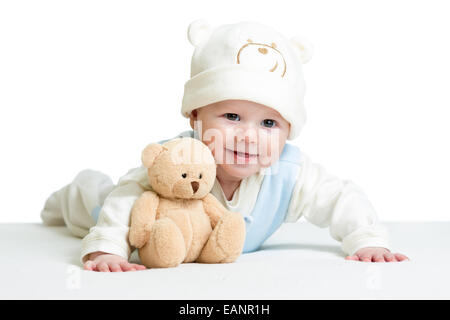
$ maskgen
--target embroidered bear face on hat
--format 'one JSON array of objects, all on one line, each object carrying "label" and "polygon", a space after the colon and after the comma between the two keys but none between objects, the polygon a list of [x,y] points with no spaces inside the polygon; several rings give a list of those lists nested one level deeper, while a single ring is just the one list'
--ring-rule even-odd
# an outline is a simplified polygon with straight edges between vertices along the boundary
[{"label": "embroidered bear face on hat", "polygon": [[238,52],[237,57],[237,63],[251,66],[252,65],[258,68],[267,68],[268,71],[281,76],[284,77],[286,70],[286,63],[284,58],[281,52],[277,48],[276,42],[269,45],[261,43],[255,43],[250,39],[248,39],[246,44],[241,47]]},{"label": "embroidered bear face on hat", "polygon": [[188,39],[195,48],[191,63],[191,79],[186,82],[185,87],[181,113],[188,118],[192,110],[219,101],[231,99],[238,99],[247,100],[262,104],[277,110],[291,125],[290,133],[288,139],[291,140],[297,137],[306,119],[303,101],[305,86],[303,78],[302,65],[311,58],[312,49],[310,44],[298,36],[288,39],[271,27],[256,22],[246,21],[212,28],[206,20],[202,19],[190,23],[188,30]]}]

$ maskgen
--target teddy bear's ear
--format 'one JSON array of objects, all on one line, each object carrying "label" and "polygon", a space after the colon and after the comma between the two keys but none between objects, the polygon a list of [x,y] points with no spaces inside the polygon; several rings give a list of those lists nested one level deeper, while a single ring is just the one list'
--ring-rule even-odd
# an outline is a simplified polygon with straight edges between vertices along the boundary
[{"label": "teddy bear's ear", "polygon": [[167,148],[157,143],[152,143],[147,146],[142,152],[141,157],[142,163],[146,168],[150,168],[153,164],[153,163],[157,156],[167,149]]},{"label": "teddy bear's ear", "polygon": [[208,22],[204,19],[199,19],[190,23],[189,27],[188,28],[188,39],[193,46],[197,47],[202,43],[208,39],[212,31],[211,27]]},{"label": "teddy bear's ear", "polygon": [[298,35],[296,35],[290,39],[290,43],[292,44],[298,55],[302,64],[304,64],[310,60],[312,56],[313,52],[313,47],[311,43],[305,39]]}]

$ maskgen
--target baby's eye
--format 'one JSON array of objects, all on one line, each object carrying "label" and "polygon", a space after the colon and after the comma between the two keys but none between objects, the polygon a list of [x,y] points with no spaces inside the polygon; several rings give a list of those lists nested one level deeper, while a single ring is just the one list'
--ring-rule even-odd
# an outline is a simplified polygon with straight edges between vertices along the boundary
[{"label": "baby's eye", "polygon": [[187,176],[186,172],[185,174],[184,172],[182,175],[183,178],[186,178]]},{"label": "baby's eye", "polygon": [[266,119],[264,120],[263,120],[261,124],[266,127],[270,128],[275,126],[276,122],[274,121],[276,120]]},{"label": "baby's eye", "polygon": [[240,119],[239,116],[239,115],[232,113],[226,113],[225,115],[228,120],[236,121]]}]

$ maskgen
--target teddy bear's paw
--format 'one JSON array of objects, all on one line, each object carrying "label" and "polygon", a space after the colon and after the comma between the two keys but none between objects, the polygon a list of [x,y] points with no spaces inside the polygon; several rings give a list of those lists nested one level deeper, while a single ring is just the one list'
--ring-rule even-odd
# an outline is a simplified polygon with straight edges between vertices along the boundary
[{"label": "teddy bear's paw", "polygon": [[222,217],[216,226],[202,252],[197,260],[198,262],[207,263],[227,263],[235,261],[241,253],[245,242],[245,223],[241,214],[233,212],[227,212]]},{"label": "teddy bear's paw", "polygon": [[129,238],[130,245],[135,247],[136,248],[142,248],[148,241],[150,237],[150,231],[148,227],[144,226],[140,228],[132,227],[131,229],[130,227]]},{"label": "teddy bear's paw", "polygon": [[186,255],[186,249],[183,235],[177,225],[171,220],[167,218],[162,218],[164,219],[157,220],[153,226],[149,240],[145,246],[139,250],[139,256],[144,265],[151,268],[162,268],[175,267],[182,263]]},{"label": "teddy bear's paw", "polygon": [[227,257],[219,262],[223,263],[235,261],[242,252],[245,240],[245,222],[241,214],[236,212],[227,212],[222,218],[218,225],[217,236],[217,242],[218,246],[222,249],[226,256]]}]

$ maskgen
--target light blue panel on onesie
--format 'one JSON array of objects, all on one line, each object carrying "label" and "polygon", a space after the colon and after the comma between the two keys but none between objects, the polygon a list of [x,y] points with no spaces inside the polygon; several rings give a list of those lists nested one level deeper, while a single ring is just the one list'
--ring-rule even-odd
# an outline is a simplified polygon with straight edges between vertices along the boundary
[{"label": "light blue panel on onesie", "polygon": [[98,205],[92,209],[91,214],[92,217],[96,223],[97,223],[99,216],[102,206],[100,205]]},{"label": "light blue panel on onesie", "polygon": [[[299,148],[293,144],[286,143],[280,156],[279,160],[266,170],[260,190],[252,212],[248,215],[244,214],[244,219],[246,223],[246,237],[243,252],[246,253],[255,251],[280,227],[284,220],[288,209],[293,190],[295,186],[300,166],[300,158],[301,154]],[[101,206],[96,206],[91,213],[93,218],[97,223]],[[198,138],[192,130],[183,133],[182,135]],[[157,143],[162,144],[172,139],[158,141]]]},{"label": "light blue panel on onesie", "polygon": [[301,154],[299,148],[293,144],[286,143],[278,161],[268,168],[266,172],[254,207],[250,215],[244,217],[246,224],[246,238],[243,251],[244,253],[256,251],[282,224],[286,216],[293,190],[295,186],[300,166],[300,158]]}]

